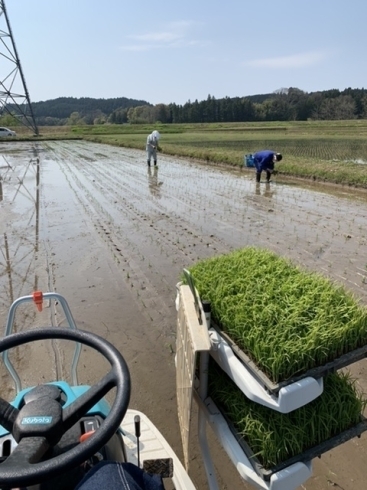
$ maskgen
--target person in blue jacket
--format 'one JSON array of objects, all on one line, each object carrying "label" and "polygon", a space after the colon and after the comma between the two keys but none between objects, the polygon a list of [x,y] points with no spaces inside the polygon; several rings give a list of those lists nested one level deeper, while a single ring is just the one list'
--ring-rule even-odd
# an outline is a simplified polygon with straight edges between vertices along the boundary
[{"label": "person in blue jacket", "polygon": [[266,181],[270,182],[271,175],[274,170],[274,164],[282,160],[282,155],[273,151],[269,150],[263,150],[258,152],[253,155],[255,168],[256,168],[256,182],[260,182],[262,170],[266,172]]}]

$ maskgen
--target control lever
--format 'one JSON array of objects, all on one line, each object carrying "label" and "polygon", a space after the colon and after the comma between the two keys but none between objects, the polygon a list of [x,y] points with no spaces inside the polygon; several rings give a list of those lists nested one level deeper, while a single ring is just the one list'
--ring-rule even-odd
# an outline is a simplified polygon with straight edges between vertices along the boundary
[{"label": "control lever", "polygon": [[135,434],[137,441],[137,452],[138,466],[140,469],[140,446],[139,439],[141,434],[140,425],[140,417],[139,415],[135,415],[134,420],[135,430]]}]

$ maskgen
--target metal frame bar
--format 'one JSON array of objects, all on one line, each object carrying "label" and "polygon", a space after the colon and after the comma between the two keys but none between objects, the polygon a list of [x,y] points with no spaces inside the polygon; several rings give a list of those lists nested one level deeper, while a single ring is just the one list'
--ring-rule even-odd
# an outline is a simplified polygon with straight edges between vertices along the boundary
[{"label": "metal frame bar", "polygon": [[[43,300],[54,300],[59,302],[63,310],[67,322],[70,328],[77,331],[77,327],[66,299],[61,295],[55,292],[43,293]],[[26,302],[33,302],[33,295],[27,295],[19,298],[13,302],[9,310],[6,325],[5,336],[11,335],[13,331],[14,320],[16,311],[19,305]],[[5,366],[13,379],[16,387],[17,393],[21,391],[22,387],[20,379],[8,356],[8,351],[4,351],[2,355]],[[81,343],[76,343],[74,354],[72,362],[71,373],[74,386],[78,386],[77,370],[81,349]]]}]

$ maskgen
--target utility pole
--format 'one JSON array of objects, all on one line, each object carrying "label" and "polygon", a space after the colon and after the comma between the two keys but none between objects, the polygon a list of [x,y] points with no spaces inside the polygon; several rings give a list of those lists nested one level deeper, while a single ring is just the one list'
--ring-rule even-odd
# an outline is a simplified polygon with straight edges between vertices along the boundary
[{"label": "utility pole", "polygon": [[[16,118],[19,122],[33,131],[35,135],[39,134],[38,129],[33,112],[28,90],[13,36],[4,0],[0,0],[0,70],[5,72],[0,73],[0,116],[7,113]],[[4,19],[5,25],[4,30],[1,29]]]}]

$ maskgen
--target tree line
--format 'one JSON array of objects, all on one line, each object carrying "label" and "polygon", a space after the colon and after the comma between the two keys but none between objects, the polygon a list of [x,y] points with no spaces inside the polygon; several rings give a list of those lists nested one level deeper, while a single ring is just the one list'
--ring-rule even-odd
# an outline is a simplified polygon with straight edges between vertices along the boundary
[{"label": "tree line", "polygon": [[[160,109],[159,113],[164,115],[158,121],[169,123],[197,123],[220,122],[287,121],[326,120],[358,119],[367,118],[367,89],[330,90],[321,92],[307,93],[297,88],[282,89],[272,94],[243,97],[217,99],[209,94],[206,100],[199,102],[197,99],[193,102],[189,101],[183,105],[171,104]],[[132,123],[137,108],[133,108],[128,111],[128,118]]]},{"label": "tree line", "polygon": [[252,96],[217,99],[209,94],[206,100],[189,102],[182,105],[173,103],[153,105],[145,101],[123,98],[108,99],[76,98],[62,98],[41,102],[32,103],[32,108],[38,125],[65,125],[122,124],[126,123],[139,124],[154,123],[158,122],[167,124],[174,123],[254,122],[259,121],[294,121],[358,119],[367,118],[367,89],[356,89],[348,88],[342,91],[335,89],[308,93],[293,87],[279,90],[270,94],[261,94]]}]

